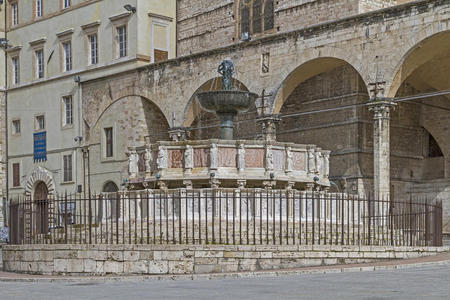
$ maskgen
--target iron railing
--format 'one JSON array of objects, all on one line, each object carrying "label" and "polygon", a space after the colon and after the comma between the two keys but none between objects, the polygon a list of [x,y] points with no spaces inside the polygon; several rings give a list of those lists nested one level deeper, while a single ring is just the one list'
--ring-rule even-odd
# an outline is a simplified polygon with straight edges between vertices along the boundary
[{"label": "iron railing", "polygon": [[442,203],[412,198],[403,202],[393,199],[377,199],[371,196],[361,197],[357,195],[289,190],[255,189],[221,189],[196,189],[156,190],[93,194],[84,198],[81,194],[52,196],[45,200],[35,201],[29,197],[21,196],[11,199],[10,206],[11,224],[10,229],[11,242],[15,244],[239,244],[251,245],[260,244],[339,245],[442,246]]}]

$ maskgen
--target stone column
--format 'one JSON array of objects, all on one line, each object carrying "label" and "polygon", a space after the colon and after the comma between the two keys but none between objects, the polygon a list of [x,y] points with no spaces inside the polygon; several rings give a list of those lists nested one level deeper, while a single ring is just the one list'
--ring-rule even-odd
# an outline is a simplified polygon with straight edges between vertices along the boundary
[{"label": "stone column", "polygon": [[266,141],[276,141],[276,127],[280,120],[277,115],[264,115],[257,120],[257,122],[261,124],[262,128],[262,132],[259,138]]},{"label": "stone column", "polygon": [[380,100],[376,100],[368,104],[370,110],[374,115],[373,135],[374,137],[373,145],[374,153],[374,197],[388,199],[390,192],[390,110],[394,108],[396,104],[389,99],[382,99]]}]

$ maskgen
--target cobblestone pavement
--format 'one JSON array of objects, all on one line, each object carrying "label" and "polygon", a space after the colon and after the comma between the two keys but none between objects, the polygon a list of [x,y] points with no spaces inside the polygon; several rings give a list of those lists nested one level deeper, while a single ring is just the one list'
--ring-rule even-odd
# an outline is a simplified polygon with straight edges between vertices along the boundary
[{"label": "cobblestone pavement", "polygon": [[202,279],[191,281],[186,280],[168,281],[108,281],[103,283],[94,281],[72,282],[0,282],[0,299],[150,299],[306,299],[424,299],[449,299],[450,291],[450,262],[439,265],[425,266],[418,268],[365,272],[349,272],[322,274],[311,274],[291,276],[208,280]]}]

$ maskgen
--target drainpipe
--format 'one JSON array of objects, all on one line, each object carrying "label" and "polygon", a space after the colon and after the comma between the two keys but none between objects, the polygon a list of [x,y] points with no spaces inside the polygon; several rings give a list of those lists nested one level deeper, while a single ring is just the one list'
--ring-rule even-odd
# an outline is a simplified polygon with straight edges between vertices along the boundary
[{"label": "drainpipe", "polygon": [[[9,161],[8,144],[9,146],[8,139],[8,105],[7,107],[8,99],[8,70],[7,65],[8,67],[7,55],[6,48],[5,50],[5,106],[5,173],[6,179],[5,177],[6,193],[6,207],[10,206],[9,205]],[[7,1],[4,1],[4,21],[5,39],[7,40],[8,35],[7,34]],[[9,221],[10,216],[6,213],[6,219]],[[4,221],[6,225],[7,224],[5,219]],[[9,231],[9,236],[11,236],[10,233]],[[12,226],[7,226],[10,228]],[[2,209],[6,209],[5,207]]]}]

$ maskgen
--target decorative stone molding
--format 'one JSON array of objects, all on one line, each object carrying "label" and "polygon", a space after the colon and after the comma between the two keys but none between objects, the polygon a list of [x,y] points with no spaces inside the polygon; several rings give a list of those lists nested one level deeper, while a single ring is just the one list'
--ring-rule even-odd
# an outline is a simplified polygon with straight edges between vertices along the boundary
[{"label": "decorative stone molding", "polygon": [[247,181],[245,180],[237,180],[238,188],[240,189],[244,189],[246,186]]},{"label": "decorative stone molding", "polygon": [[50,194],[55,194],[55,187],[53,177],[51,172],[44,168],[40,166],[35,169],[31,175],[27,178],[25,188],[25,193],[27,196],[31,196],[33,192],[33,190],[36,184],[40,181],[44,182],[47,186],[49,195]]}]

